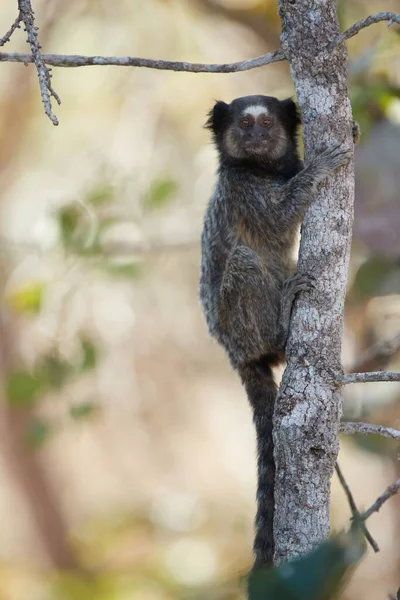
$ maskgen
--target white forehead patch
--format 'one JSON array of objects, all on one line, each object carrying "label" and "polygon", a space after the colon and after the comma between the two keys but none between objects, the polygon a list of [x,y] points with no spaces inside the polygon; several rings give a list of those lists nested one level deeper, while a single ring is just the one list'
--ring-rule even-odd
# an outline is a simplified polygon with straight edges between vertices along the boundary
[{"label": "white forehead patch", "polygon": [[265,106],[261,105],[253,105],[248,107],[243,110],[243,114],[247,114],[251,115],[255,118],[256,118],[262,114],[268,114],[268,110]]}]

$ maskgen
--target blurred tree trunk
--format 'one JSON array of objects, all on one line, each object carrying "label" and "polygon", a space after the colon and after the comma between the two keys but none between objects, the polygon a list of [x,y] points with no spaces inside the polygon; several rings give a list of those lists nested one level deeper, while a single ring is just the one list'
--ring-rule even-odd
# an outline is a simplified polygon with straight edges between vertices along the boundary
[{"label": "blurred tree trunk", "polygon": [[[57,569],[80,569],[67,541],[68,530],[57,499],[36,450],[28,446],[26,438],[29,426],[35,415],[34,409],[9,407],[4,393],[0,393],[0,408],[1,450],[12,481],[16,484],[28,509],[49,565]],[[11,164],[24,140],[31,112],[32,98],[30,91],[33,85],[37,94],[35,72],[22,68],[17,70],[8,85],[8,94],[1,98],[0,129],[1,133],[0,158],[1,196],[16,175]],[[12,319],[7,318],[5,309],[0,302],[0,384],[4,391],[4,384],[8,374],[14,369],[17,361]],[[65,10],[72,8],[73,2],[65,3],[61,0],[44,0],[39,8],[43,11],[40,31],[42,44],[46,43]],[[0,289],[4,292],[4,285],[9,270],[4,253],[0,264]]]},{"label": "blurred tree trunk", "polygon": [[[39,539],[44,550],[48,561],[56,569],[77,569],[78,565],[67,543],[67,528],[59,508],[59,504],[47,479],[35,449],[30,447],[27,442],[27,434],[29,426],[34,416],[33,410],[26,407],[10,407],[4,395],[0,399],[0,421],[2,450],[10,476],[21,492],[38,534]],[[2,315],[0,315],[0,382],[3,388],[8,374],[13,371],[14,361],[14,347],[12,334]]]},{"label": "blurred tree trunk", "polygon": [[[274,433],[276,474],[274,533],[275,541],[275,559],[277,563],[307,553],[329,535],[330,483],[339,448],[337,432],[342,409],[342,395],[336,381],[341,372],[341,344],[343,329],[343,313],[351,240],[353,217],[354,177],[352,163],[333,174],[320,188],[316,201],[310,208],[304,221],[298,267],[300,271],[316,276],[316,290],[306,297],[300,296],[294,309],[290,336],[287,349],[287,366],[280,389],[274,416]],[[282,25],[281,42],[289,63],[303,122],[306,161],[320,148],[338,142],[348,147],[352,144],[352,118],[347,86],[347,53],[344,43],[328,53],[327,47],[339,34],[335,0],[279,0],[279,9]]]}]

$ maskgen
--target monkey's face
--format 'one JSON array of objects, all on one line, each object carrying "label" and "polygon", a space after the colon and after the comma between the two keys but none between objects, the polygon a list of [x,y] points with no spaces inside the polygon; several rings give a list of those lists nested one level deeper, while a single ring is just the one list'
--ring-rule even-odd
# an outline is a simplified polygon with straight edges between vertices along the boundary
[{"label": "monkey's face", "polygon": [[233,100],[230,105],[223,102],[217,102],[210,114],[206,126],[213,131],[214,137],[221,154],[237,160],[253,160],[259,162],[279,160],[287,151],[294,138],[299,120],[295,103],[290,99],[281,102],[276,98],[264,96],[248,96]]}]

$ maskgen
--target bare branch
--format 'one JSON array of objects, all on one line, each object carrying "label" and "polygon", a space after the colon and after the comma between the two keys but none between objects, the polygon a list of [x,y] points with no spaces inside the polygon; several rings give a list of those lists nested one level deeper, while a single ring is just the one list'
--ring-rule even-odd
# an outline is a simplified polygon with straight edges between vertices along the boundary
[{"label": "bare branch", "polygon": [[350,369],[351,372],[366,372],[383,368],[400,349],[400,334],[398,334],[391,338],[378,341],[376,344],[372,345]]},{"label": "bare branch", "polygon": [[366,373],[352,373],[343,375],[340,381],[341,384],[345,385],[353,383],[383,382],[396,382],[400,381],[400,373],[396,372],[370,372]]},{"label": "bare branch", "polygon": [[9,42],[12,35],[16,29],[20,27],[20,25],[22,18],[21,13],[19,13],[17,17],[8,32],[1,38],[0,39],[0,46],[6,45],[4,44],[8,42]]},{"label": "bare branch", "polygon": [[[71,55],[61,55],[49,54],[41,56],[43,62],[49,65],[61,67],[106,66],[117,66],[140,67],[162,70],[168,70],[198,73],[224,73],[239,72],[254,69],[271,63],[285,60],[285,56],[282,49],[277,50],[258,57],[234,63],[218,64],[213,64],[195,63],[133,57],[126,56],[122,57],[93,56]],[[34,62],[30,55],[17,53],[0,53],[0,62],[10,62],[29,63]]]},{"label": "bare branch", "polygon": [[354,36],[361,30],[373,24],[384,21],[388,21],[388,27],[393,23],[400,24],[400,14],[389,12],[381,12],[374,15],[370,15],[370,16],[357,22],[331,42],[328,47],[328,51],[330,51],[335,47],[344,41]]},{"label": "bare branch", "polygon": [[30,45],[32,54],[27,62],[34,62],[38,73],[40,90],[45,112],[55,126],[59,124],[57,117],[52,113],[51,101],[51,96],[53,96],[59,105],[61,103],[60,98],[51,86],[51,76],[50,71],[46,66],[40,51],[40,45],[38,40],[37,31],[34,22],[34,13],[32,9],[30,0],[18,0],[18,4],[21,19],[24,23],[28,38],[27,40]]},{"label": "bare branch", "polygon": [[356,505],[354,498],[350,489],[345,479],[340,467],[338,463],[336,463],[335,468],[339,480],[342,486],[348,501],[352,514],[353,520],[359,523],[366,538],[368,542],[376,553],[380,551],[378,544],[371,535],[367,528],[363,522],[359,511]]},{"label": "bare branch", "polygon": [[361,515],[362,520],[367,520],[374,512],[378,512],[384,503],[393,496],[400,490],[400,479],[389,486],[385,491],[371,506],[366,512]]},{"label": "bare branch", "polygon": [[358,422],[341,422],[339,425],[339,432],[343,434],[350,435],[354,434],[373,435],[378,435],[396,440],[400,440],[400,431],[393,428],[373,424]]}]

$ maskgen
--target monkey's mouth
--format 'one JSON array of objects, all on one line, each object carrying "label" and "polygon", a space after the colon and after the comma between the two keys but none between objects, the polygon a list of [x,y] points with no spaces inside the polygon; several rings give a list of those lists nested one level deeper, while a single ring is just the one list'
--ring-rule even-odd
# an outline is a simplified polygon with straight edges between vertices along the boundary
[{"label": "monkey's mouth", "polygon": [[250,139],[252,140],[248,140],[244,141],[244,149],[246,153],[255,154],[263,154],[267,153],[270,145],[269,144],[267,140],[258,140]]}]

